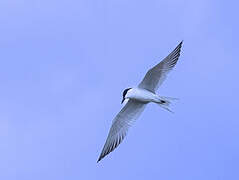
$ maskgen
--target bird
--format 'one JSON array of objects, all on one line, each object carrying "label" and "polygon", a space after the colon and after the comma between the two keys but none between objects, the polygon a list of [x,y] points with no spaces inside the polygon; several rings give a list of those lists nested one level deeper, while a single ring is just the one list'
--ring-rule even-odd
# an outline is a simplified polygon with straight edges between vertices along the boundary
[{"label": "bird", "polygon": [[152,102],[157,104],[168,111],[173,112],[169,108],[171,101],[177,99],[175,98],[167,97],[156,94],[157,89],[163,82],[166,78],[168,74],[174,67],[178,61],[183,41],[181,41],[173,51],[160,62],[152,68],[148,70],[142,81],[141,81],[137,87],[132,88],[128,88],[123,91],[123,98],[120,104],[125,104],[120,111],[113,120],[105,143],[98,159],[97,162],[101,161],[103,158],[119,146],[119,145],[124,139],[129,129],[135,121],[141,114],[145,108],[148,103]]}]

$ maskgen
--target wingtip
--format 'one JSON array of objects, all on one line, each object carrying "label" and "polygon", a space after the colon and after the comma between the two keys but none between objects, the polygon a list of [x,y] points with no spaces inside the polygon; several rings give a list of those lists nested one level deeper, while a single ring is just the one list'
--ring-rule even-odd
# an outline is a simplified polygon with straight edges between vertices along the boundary
[{"label": "wingtip", "polygon": [[98,164],[106,155],[101,154],[98,159],[97,162]]},{"label": "wingtip", "polygon": [[100,156],[97,161],[98,164],[102,158],[101,156]]}]

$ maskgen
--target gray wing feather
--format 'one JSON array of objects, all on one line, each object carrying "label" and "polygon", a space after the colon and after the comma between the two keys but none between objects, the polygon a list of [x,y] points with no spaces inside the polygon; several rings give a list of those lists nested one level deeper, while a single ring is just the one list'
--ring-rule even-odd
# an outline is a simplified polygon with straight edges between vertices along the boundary
[{"label": "gray wing feather", "polygon": [[102,151],[99,158],[97,162],[98,162],[108,154],[114,150],[123,140],[126,135],[129,128],[132,124],[140,115],[144,109],[146,104],[140,102],[135,100],[129,100],[127,103],[121,110],[114,119],[111,127],[106,141]]},{"label": "gray wing feather", "polygon": [[168,73],[176,64],[179,58],[180,54],[181,47],[183,42],[180,42],[178,46],[162,61],[158,64],[149,70],[146,74],[144,78],[138,86],[138,87],[146,89],[150,91],[155,92],[165,79]]}]

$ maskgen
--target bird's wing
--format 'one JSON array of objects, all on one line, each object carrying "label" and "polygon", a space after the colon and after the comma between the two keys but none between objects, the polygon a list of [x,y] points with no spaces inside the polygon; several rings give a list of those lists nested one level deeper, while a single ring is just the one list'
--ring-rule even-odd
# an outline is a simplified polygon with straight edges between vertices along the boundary
[{"label": "bird's wing", "polygon": [[97,162],[98,162],[108,154],[114,150],[123,140],[126,135],[129,128],[132,124],[140,115],[144,109],[146,104],[140,102],[135,100],[130,99],[127,103],[116,116],[113,121],[106,141],[102,151],[99,158]]},{"label": "bird's wing", "polygon": [[138,86],[138,87],[146,89],[150,91],[155,92],[165,79],[168,73],[176,64],[179,58],[180,54],[180,50],[183,42],[180,42],[178,46],[164,59],[158,64],[149,70],[146,74],[144,78]]}]

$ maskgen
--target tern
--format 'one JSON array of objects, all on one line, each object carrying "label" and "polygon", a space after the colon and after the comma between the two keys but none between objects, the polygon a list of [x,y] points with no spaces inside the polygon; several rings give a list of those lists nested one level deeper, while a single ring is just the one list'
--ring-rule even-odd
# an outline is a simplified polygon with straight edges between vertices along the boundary
[{"label": "tern", "polygon": [[123,98],[121,103],[126,102],[122,109],[116,116],[113,121],[107,138],[102,151],[99,157],[97,162],[98,162],[107,155],[111,152],[122,142],[128,131],[130,127],[133,123],[141,114],[148,103],[152,102],[157,104],[168,111],[173,112],[169,109],[170,101],[177,98],[173,98],[156,95],[156,91],[165,79],[167,75],[173,68],[176,64],[179,58],[183,40],[170,54],[159,63],[148,71],[143,79],[137,87],[133,88],[128,88],[123,91]]}]

